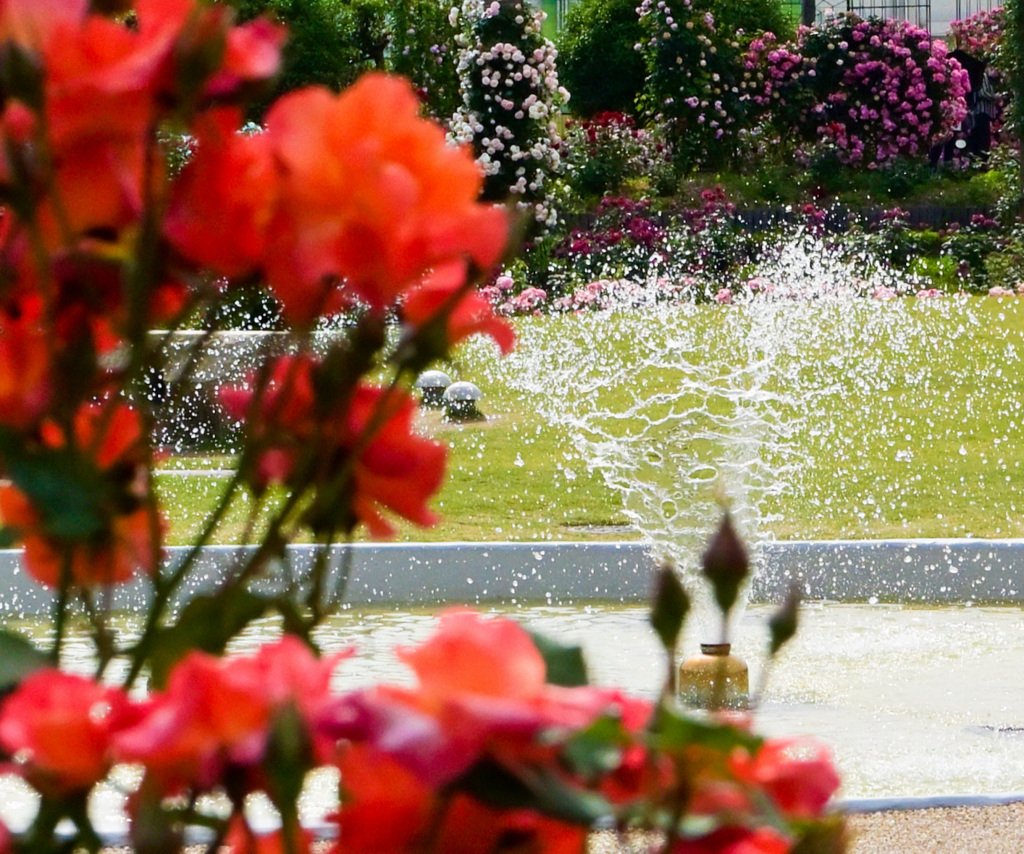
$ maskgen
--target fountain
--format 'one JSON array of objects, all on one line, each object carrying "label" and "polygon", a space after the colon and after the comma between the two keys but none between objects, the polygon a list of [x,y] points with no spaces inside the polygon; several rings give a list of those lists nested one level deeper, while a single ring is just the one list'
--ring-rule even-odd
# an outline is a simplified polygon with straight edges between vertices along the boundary
[{"label": "fountain", "polygon": [[[868,604],[815,604],[792,656],[774,674],[761,718],[768,730],[817,732],[838,744],[848,795],[859,797],[1024,790],[1015,705],[1021,685],[1002,686],[1001,670],[1021,648],[1016,627],[1002,640],[1016,612],[978,605],[1021,601],[1011,565],[1019,543],[970,541],[973,529],[943,530],[946,539],[915,540],[909,517],[927,503],[940,529],[944,506],[976,502],[984,529],[1017,534],[1016,507],[994,507],[986,500],[986,483],[1019,475],[1020,456],[1011,445],[1017,419],[1007,364],[1017,357],[1017,303],[963,297],[887,300],[863,298],[897,291],[891,280],[880,280],[824,254],[807,255],[805,241],[792,241],[769,268],[751,272],[774,288],[728,306],[656,305],[521,323],[519,348],[511,358],[490,365],[491,379],[517,389],[544,417],[564,430],[570,444],[622,499],[624,513],[652,555],[671,554],[692,583],[700,544],[716,524],[724,497],[759,566],[753,597],[777,600],[790,581],[799,581],[807,596]],[[815,531],[786,530],[786,502],[798,502],[847,516],[846,543],[814,544]],[[765,623],[765,608],[754,605],[728,632],[744,654],[764,648],[744,634]],[[843,478],[842,488],[812,477],[818,463],[829,456]],[[957,407],[953,430],[939,432],[928,414]],[[995,435],[1000,454],[994,459],[974,449],[974,437]],[[706,617],[689,644],[721,641]],[[870,525],[894,533],[886,542],[855,542]],[[961,606],[913,608],[893,603],[959,602]],[[633,649],[640,639],[619,634],[614,646]],[[973,703],[999,683],[999,700]],[[928,760],[929,746],[943,743],[942,760]],[[758,663],[752,660],[752,684],[759,682]],[[636,679],[637,654],[626,668]],[[895,463],[898,480],[883,476]],[[964,362],[952,371],[953,352]]]}]

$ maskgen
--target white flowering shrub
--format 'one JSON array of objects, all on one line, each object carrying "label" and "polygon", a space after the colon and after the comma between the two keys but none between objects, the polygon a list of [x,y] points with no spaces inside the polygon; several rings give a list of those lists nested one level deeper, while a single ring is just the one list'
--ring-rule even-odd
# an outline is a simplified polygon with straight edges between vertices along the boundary
[{"label": "white flowering shrub", "polygon": [[540,225],[552,226],[557,218],[548,193],[552,178],[559,170],[558,137],[553,118],[568,100],[568,93],[558,83],[555,46],[541,34],[542,14],[524,0],[466,0],[451,10],[451,21],[458,31],[458,69],[463,102],[452,118],[451,133],[456,141],[470,143],[486,176],[484,198],[489,200],[514,199],[520,209],[530,213]]}]

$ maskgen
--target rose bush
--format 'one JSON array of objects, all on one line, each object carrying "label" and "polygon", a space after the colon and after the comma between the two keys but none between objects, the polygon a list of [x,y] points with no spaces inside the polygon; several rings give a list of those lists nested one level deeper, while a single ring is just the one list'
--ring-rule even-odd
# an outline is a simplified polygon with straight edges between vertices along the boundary
[{"label": "rose bush", "polygon": [[575,194],[585,199],[595,195],[609,195],[619,193],[628,180],[647,180],[656,192],[671,186],[673,177],[671,148],[658,128],[639,128],[631,116],[616,112],[600,112],[587,119],[568,119],[559,150],[565,179]]},{"label": "rose bush", "polygon": [[[534,314],[545,310],[567,312],[638,307],[661,302],[711,301],[724,285],[742,291],[748,265],[770,257],[781,235],[773,233],[756,234],[742,227],[735,218],[735,208],[720,186],[702,191],[696,204],[675,210],[654,211],[649,201],[605,195],[585,221],[550,246],[545,273],[545,289],[530,285],[518,268],[511,269],[493,285],[480,289],[501,315]],[[528,247],[523,257],[529,262],[536,249]]]},{"label": "rose bush", "polygon": [[1002,42],[1005,25],[1005,12],[1002,6],[981,10],[961,20],[950,22],[950,32],[955,45],[971,55],[988,62],[998,61],[1002,52]]},{"label": "rose bush", "polygon": [[559,84],[554,45],[540,33],[544,14],[524,0],[466,0],[451,9],[451,20],[458,32],[458,69],[463,102],[452,117],[451,132],[457,142],[471,144],[486,178],[484,196],[490,199],[513,198],[518,208],[541,226],[552,226],[558,217],[550,198],[550,179],[559,171],[558,135],[554,120],[559,108],[567,102],[570,94]]},{"label": "rose bush", "polygon": [[[329,547],[363,529],[386,535],[395,517],[426,526],[444,473],[445,447],[415,433],[410,384],[420,371],[469,335],[484,333],[506,352],[515,343],[512,329],[473,288],[503,255],[509,224],[504,209],[479,201],[485,180],[469,149],[450,147],[441,128],[421,117],[410,84],[373,73],[339,95],[315,87],[290,91],[271,105],[260,133],[241,133],[245,108],[277,71],[285,32],[262,18],[236,27],[229,7],[189,0],[88,3],[84,0],[8,0],[0,4],[0,139],[0,506],[5,544],[22,544],[27,574],[53,592],[53,631],[44,650],[10,629],[0,632],[4,671],[0,742],[6,773],[18,775],[38,795],[38,809],[19,833],[0,832],[0,850],[35,853],[101,849],[90,806],[100,786],[125,787],[131,844],[141,852],[178,852],[200,827],[207,850],[303,852],[312,844],[297,807],[309,774],[320,768],[340,772],[333,852],[581,850],[596,818],[651,831],[664,851],[787,850],[810,839],[829,851],[842,846],[842,819],[823,816],[837,776],[825,756],[754,736],[746,719],[692,718],[676,708],[669,683],[656,703],[589,686],[578,652],[535,640],[512,622],[459,611],[444,616],[433,639],[399,654],[414,673],[413,684],[338,692],[332,678],[352,651],[320,656],[312,633],[344,600],[345,572],[329,573]],[[164,515],[156,485],[155,403],[140,390],[154,373],[164,378],[171,398],[188,385],[228,303],[249,292],[266,295],[281,309],[284,349],[269,352],[250,376],[225,378],[220,404],[245,427],[236,469],[192,549],[174,563],[163,554]],[[252,517],[221,577],[177,611],[171,605],[199,580],[198,557],[239,490],[252,493]],[[671,662],[687,603],[673,569],[660,575],[653,622]],[[112,588],[135,579],[149,596],[136,631],[127,635],[112,621]],[[227,643],[263,615],[276,615],[285,635],[245,655],[225,656]],[[172,126],[195,139],[183,169],[169,169],[160,145]],[[245,808],[254,794],[269,799],[281,824],[277,833],[258,835]],[[83,634],[92,642],[92,673],[64,672],[65,652]],[[188,319],[204,328],[171,372],[170,334]],[[304,534],[318,545],[312,565],[290,565],[284,546]],[[320,322],[341,316],[325,346],[313,347]]]},{"label": "rose bush", "polygon": [[739,133],[747,127],[748,104],[741,96],[740,82],[743,69],[741,45],[735,33],[718,27],[713,12],[687,0],[643,0],[638,7],[644,38],[637,47],[645,58],[647,76],[640,102],[647,117],[662,125],[671,144],[677,169],[684,174],[699,168],[714,169],[733,165],[738,155]]},{"label": "rose bush", "polygon": [[796,44],[780,44],[770,32],[752,42],[745,62],[744,99],[764,111],[782,140],[796,131],[802,141],[802,155],[807,161],[826,152],[842,163],[873,169],[891,164],[899,157],[924,156],[932,145],[950,137],[966,116],[967,74],[949,54],[946,44],[906,21],[859,18],[846,13],[817,28],[801,28]]}]

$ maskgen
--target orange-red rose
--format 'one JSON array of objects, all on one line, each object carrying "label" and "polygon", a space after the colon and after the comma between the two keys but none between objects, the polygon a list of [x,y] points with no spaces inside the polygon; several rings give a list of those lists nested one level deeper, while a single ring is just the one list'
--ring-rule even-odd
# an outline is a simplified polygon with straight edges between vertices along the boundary
[{"label": "orange-red rose", "polygon": [[271,378],[261,398],[255,402],[252,387],[222,388],[219,398],[230,416],[247,422],[251,435],[265,445],[256,466],[254,485],[258,490],[273,482],[292,483],[300,462],[309,463],[309,454],[316,453],[317,479],[330,480],[339,470],[351,465],[351,488],[338,509],[339,519],[350,513],[375,536],[389,536],[394,530],[382,511],[386,510],[418,525],[429,526],[437,520],[427,504],[442,485],[447,451],[443,445],[417,435],[413,426],[416,404],[407,392],[360,384],[349,398],[336,404],[316,399],[315,376],[321,365],[314,357],[281,357],[272,368]]},{"label": "orange-red rose", "polygon": [[331,306],[334,290],[343,285],[376,310],[391,306],[402,293],[440,263],[467,258],[486,268],[498,260],[507,239],[507,216],[498,208],[477,202],[483,178],[469,151],[448,146],[440,126],[419,116],[419,103],[408,81],[370,73],[340,95],[318,88],[295,91],[278,100],[267,115],[267,130],[281,174],[281,198],[271,231],[266,270],[270,285],[292,320],[307,322]]},{"label": "orange-red rose", "polygon": [[88,789],[104,777],[111,765],[112,757],[110,747],[113,734],[131,722],[136,712],[122,691],[100,685],[84,677],[53,670],[42,670],[27,677],[0,708],[0,744],[22,764],[25,777],[42,792],[55,796]]},{"label": "orange-red rose", "polygon": [[221,659],[194,650],[174,666],[165,692],[155,696],[150,712],[136,725],[118,734],[115,744],[118,759],[141,763],[170,791],[193,784],[203,788],[214,785],[229,764],[255,770],[264,757],[268,734],[277,714],[290,705],[298,712],[321,762],[330,754],[330,746],[319,737],[320,719],[331,706],[330,679],[334,668],[351,652],[343,652],[320,660],[295,637],[286,637],[275,643],[263,646],[254,656]]},{"label": "orange-red rose", "polygon": [[98,477],[110,481],[109,495],[98,504],[104,514],[101,529],[84,536],[72,536],[50,529],[46,514],[54,508],[34,506],[28,495],[12,484],[0,488],[0,512],[6,525],[18,531],[24,544],[24,560],[27,572],[42,585],[59,587],[68,573],[71,583],[82,587],[113,584],[127,581],[140,571],[152,573],[159,562],[163,522],[153,518],[141,495],[142,484],[124,481],[125,473],[136,472],[142,463],[142,428],[138,413],[126,404],[109,403],[89,404],[81,408],[74,419],[73,436],[69,437],[52,422],[45,422],[39,427],[44,443],[53,448],[72,446],[81,456],[81,465],[95,467]]}]

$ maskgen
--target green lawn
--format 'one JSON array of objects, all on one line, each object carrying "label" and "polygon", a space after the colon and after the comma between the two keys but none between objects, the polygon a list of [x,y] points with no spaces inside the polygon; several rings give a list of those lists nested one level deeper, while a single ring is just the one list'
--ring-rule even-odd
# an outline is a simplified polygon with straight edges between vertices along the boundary
[{"label": "green lawn", "polygon": [[[445,520],[433,530],[403,529],[400,539],[464,541],[626,538],[622,498],[588,467],[587,430],[604,429],[616,442],[638,447],[644,419],[659,422],[661,448],[638,468],[637,478],[662,478],[670,492],[679,476],[669,463],[676,449],[721,451],[715,440],[700,435],[715,418],[730,418],[759,395],[773,399],[769,429],[789,434],[764,460],[789,467],[779,495],[765,494],[761,507],[774,518],[766,526],[777,538],[1024,537],[1024,450],[1019,438],[1024,417],[1024,308],[1017,300],[962,299],[779,306],[752,321],[743,308],[692,307],[655,318],[623,313],[614,322],[589,316],[521,320],[521,348],[511,360],[499,364],[489,343],[468,345],[448,372],[481,385],[487,422],[462,426],[445,424],[436,412],[423,413],[422,428],[451,447],[449,481],[435,504]],[[171,542],[184,542],[194,533],[223,479],[166,475],[159,480],[171,512]],[[230,458],[174,457],[167,466],[195,469],[230,467]],[[219,535],[226,542],[239,532],[245,508],[238,506]],[[688,383],[684,363],[704,377],[697,390],[681,391]],[[558,423],[568,411],[586,424],[582,432]],[[671,505],[688,502],[690,493],[681,488],[672,492]],[[632,414],[614,418],[595,418],[595,412]]]}]

